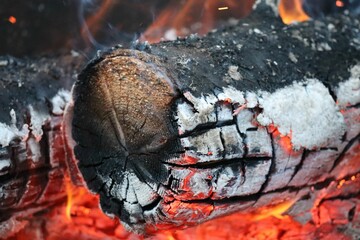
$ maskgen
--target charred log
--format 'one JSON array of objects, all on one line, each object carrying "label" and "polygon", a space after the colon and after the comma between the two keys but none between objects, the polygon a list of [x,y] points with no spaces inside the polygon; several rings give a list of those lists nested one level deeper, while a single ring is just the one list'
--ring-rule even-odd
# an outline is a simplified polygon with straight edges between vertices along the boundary
[{"label": "charred log", "polygon": [[[150,238],[154,240],[169,239],[185,240],[190,239],[223,239],[236,240],[259,239],[280,240],[295,239],[299,240],[320,239],[359,239],[358,223],[360,219],[360,209],[359,200],[356,195],[351,194],[355,188],[359,189],[360,175],[344,180],[332,182],[328,187],[312,191],[312,197],[306,196],[299,200],[297,204],[285,212],[290,203],[286,202],[270,207],[262,207],[251,213],[238,212],[231,215],[209,221],[194,227],[181,230],[177,229],[173,231],[159,231]],[[85,195],[80,194],[71,209],[71,219],[64,218],[65,204],[52,209],[49,213],[35,217],[13,240],[20,239],[76,239],[144,239],[144,237],[126,231],[116,219],[106,217],[98,207],[98,197],[91,194]],[[298,212],[298,218],[292,218],[286,215],[294,213],[294,210]],[[309,215],[311,220],[304,224],[305,216]],[[306,206],[313,206],[310,212]],[[318,199],[318,203],[313,204],[314,199]],[[299,224],[300,219],[303,224]]]},{"label": "charred log", "polygon": [[83,61],[81,57],[76,57],[69,55],[61,55],[50,57],[41,57],[29,59],[18,59],[11,57],[2,57],[0,61],[0,178],[0,238],[6,238],[25,225],[33,214],[47,210],[50,206],[61,203],[66,199],[65,182],[66,169],[64,139],[62,133],[62,116],[65,105],[70,99],[70,88],[74,81],[74,74]]},{"label": "charred log", "polygon": [[[99,193],[101,208],[108,214],[118,216],[126,227],[139,232],[193,225],[235,211],[250,212],[264,206],[290,201],[301,203],[305,198],[314,201],[312,189],[324,189],[332,182],[360,173],[359,152],[359,102],[360,60],[359,29],[360,23],[358,17],[342,15],[285,27],[277,18],[264,13],[269,10],[263,9],[237,24],[211,33],[203,38],[192,36],[186,39],[150,45],[142,45],[130,50],[116,48],[96,58],[84,69],[75,85],[72,130],[76,144],[75,152],[83,176],[91,190]],[[295,202],[293,215],[302,214]],[[359,193],[357,189],[353,189],[354,196]]]}]

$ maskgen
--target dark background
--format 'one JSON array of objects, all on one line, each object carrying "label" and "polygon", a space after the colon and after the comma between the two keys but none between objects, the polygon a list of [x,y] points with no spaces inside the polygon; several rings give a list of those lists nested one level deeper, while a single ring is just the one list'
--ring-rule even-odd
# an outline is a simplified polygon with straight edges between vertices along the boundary
[{"label": "dark background", "polygon": [[[10,54],[15,56],[32,55],[64,50],[68,51],[71,49],[82,52],[105,48],[119,43],[125,45],[138,38],[156,18],[162,10],[170,4],[183,4],[188,0],[25,0],[1,0],[0,7],[0,55]],[[304,9],[311,16],[315,18],[324,16],[324,15],[349,9],[354,12],[360,13],[360,0],[343,0],[344,8],[336,8],[336,0],[303,0]],[[104,14],[100,14],[105,3],[109,4]],[[12,23],[8,20],[12,16],[16,18],[16,22]],[[196,0],[202,2],[207,0]],[[243,0],[238,0],[243,4]],[[87,22],[92,24],[83,24]]]}]

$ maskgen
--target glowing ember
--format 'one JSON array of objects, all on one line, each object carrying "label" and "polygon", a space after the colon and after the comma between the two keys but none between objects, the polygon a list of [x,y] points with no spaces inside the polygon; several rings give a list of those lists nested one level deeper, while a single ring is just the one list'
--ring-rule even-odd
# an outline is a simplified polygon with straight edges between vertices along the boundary
[{"label": "glowing ember", "polygon": [[273,133],[275,137],[279,138],[279,143],[281,147],[289,153],[291,153],[293,149],[293,147],[291,141],[291,133],[288,137],[287,135],[285,136],[281,134],[278,130],[277,128]]},{"label": "glowing ember", "polygon": [[342,0],[337,0],[336,2],[336,6],[339,7],[344,7],[344,2],[340,1]]},{"label": "glowing ember", "polygon": [[[329,228],[329,224],[315,226],[311,221],[304,225],[297,222],[290,216],[284,214],[296,203],[296,199],[292,199],[273,206],[263,207],[256,212],[248,213],[237,213],[219,218],[213,220],[191,228],[166,231],[158,231],[148,239],[157,240],[175,240],[198,239],[202,240],[209,239],[245,239],[315,239],[315,232],[319,232],[325,236],[332,236],[336,232],[336,228]],[[71,186],[71,182],[69,182],[69,191],[71,188],[72,202],[70,206],[72,217],[71,223],[63,220],[67,218],[64,209],[69,207],[69,203],[54,208],[44,216],[39,216],[39,223],[41,227],[34,225],[30,225],[18,234],[16,239],[38,239],[38,236],[43,236],[44,240],[77,239],[127,239],[140,240],[145,238],[133,233],[127,232],[117,219],[112,219],[103,214],[99,208],[98,201],[98,197],[87,192],[85,188]],[[175,214],[183,207],[188,208],[185,203],[175,201],[173,206],[169,210]],[[193,207],[194,213],[198,211],[205,213],[212,210],[211,206],[199,205]],[[352,176],[346,180],[340,182],[343,184],[353,182],[359,178],[359,174]],[[318,197],[317,203],[322,201],[320,200],[333,191],[328,191],[328,193],[323,192]],[[41,235],[41,229],[45,229],[49,230],[46,235]],[[334,210],[335,215],[333,217],[343,216]]]},{"label": "glowing ember", "polygon": [[351,182],[351,181],[355,181],[356,180],[358,176],[354,175],[349,178],[351,179],[343,179],[339,181],[337,187],[338,189],[342,188],[344,184],[347,184]]},{"label": "glowing ember", "polygon": [[344,180],[341,180],[338,184],[337,188],[341,188],[344,184],[346,181],[347,180],[342,179]]},{"label": "glowing ember", "polygon": [[290,154],[294,153],[293,150],[293,146],[291,142],[291,130],[289,135],[284,135],[279,132],[278,128],[273,125],[270,125],[269,127],[269,131],[273,133],[273,137],[277,139],[279,144],[282,148],[284,150],[288,153]]},{"label": "glowing ember", "polygon": [[14,24],[18,21],[17,20],[14,16],[10,16],[8,19],[9,22],[13,24]]},{"label": "glowing ember", "polygon": [[226,7],[219,7],[218,10],[220,11],[224,10],[228,10],[230,8]]},{"label": "glowing ember", "polygon": [[309,20],[309,16],[305,13],[302,7],[302,1],[300,0],[281,0],[279,4],[279,13],[281,17],[283,22],[286,24],[290,24],[296,22],[301,22]]}]

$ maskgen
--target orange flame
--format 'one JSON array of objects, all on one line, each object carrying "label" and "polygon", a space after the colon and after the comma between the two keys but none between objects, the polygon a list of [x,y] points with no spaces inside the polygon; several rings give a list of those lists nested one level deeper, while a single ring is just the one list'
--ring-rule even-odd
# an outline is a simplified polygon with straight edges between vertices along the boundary
[{"label": "orange flame", "polygon": [[17,20],[14,16],[10,16],[8,19],[9,22],[13,24],[14,24],[18,21]]},{"label": "orange flame", "polygon": [[309,20],[310,17],[305,13],[302,7],[302,1],[300,0],[281,0],[278,7],[279,9],[279,13],[281,17],[283,22],[286,24],[290,24],[296,22],[301,22]]},{"label": "orange flame", "polygon": [[66,178],[65,180],[66,188],[67,198],[67,202],[65,210],[66,219],[71,220],[71,210],[73,203],[73,191],[71,182],[69,178]]},{"label": "orange flame", "polygon": [[252,220],[257,221],[265,219],[272,216],[273,217],[277,217],[275,218],[282,219],[286,217],[286,216],[282,215],[296,202],[295,198],[294,200],[289,200],[271,207],[265,207],[259,210],[252,218]]},{"label": "orange flame", "polygon": [[250,13],[253,1],[249,0],[245,1],[231,0],[224,1],[214,0],[190,0],[186,1],[172,1],[159,15],[148,29],[144,33],[141,40],[149,41],[150,43],[157,42],[163,38],[166,40],[174,40],[177,36],[181,37],[186,36],[192,33],[197,33],[201,35],[205,34],[217,25],[218,20],[233,18],[242,18]]}]

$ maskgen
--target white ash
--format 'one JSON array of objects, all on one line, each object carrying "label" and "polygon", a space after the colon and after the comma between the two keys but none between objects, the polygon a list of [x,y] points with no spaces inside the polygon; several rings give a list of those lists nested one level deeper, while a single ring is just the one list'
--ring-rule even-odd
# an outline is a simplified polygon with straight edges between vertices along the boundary
[{"label": "white ash", "polygon": [[32,132],[32,135],[35,137],[36,141],[40,141],[42,137],[43,133],[42,126],[50,119],[50,115],[46,112],[40,112],[34,109],[32,105],[30,105],[29,108],[30,115],[31,121],[30,119],[31,123],[30,128]]},{"label": "white ash", "polygon": [[278,14],[278,10],[279,0],[265,0],[265,3],[269,6],[270,6],[273,11],[276,17],[277,15],[278,17],[279,12]]},{"label": "white ash", "polygon": [[236,191],[235,196],[240,196],[254,194],[259,192],[262,186],[265,182],[271,165],[271,160],[266,160],[268,161],[259,161],[254,165],[245,165],[244,178],[245,181],[243,183]]},{"label": "white ash", "polygon": [[178,128],[179,134],[183,134],[186,131],[190,131],[192,130],[199,124],[197,120],[197,116],[193,111],[193,110],[189,104],[185,103],[180,103],[182,104],[178,104],[177,109],[177,118],[179,127]]},{"label": "white ash", "polygon": [[0,60],[0,66],[2,67],[3,66],[7,66],[9,62],[7,61],[9,60]]},{"label": "white ash", "polygon": [[[198,199],[197,195],[198,196],[204,195],[206,197],[211,193],[211,187],[207,181],[207,180],[212,178],[211,170],[207,169],[203,169],[201,170],[188,168],[190,169],[178,168],[173,168],[171,175],[177,181],[174,181],[171,187],[173,191],[179,194],[186,192],[191,192],[193,197]],[[180,199],[178,195],[173,197]]]},{"label": "white ash", "polygon": [[187,150],[186,155],[199,159],[199,162],[205,162],[214,160],[218,160],[222,158],[222,154],[224,150],[224,147],[221,141],[220,133],[221,129],[216,128],[208,131],[198,136],[183,138],[181,140],[181,145],[186,148],[189,147],[194,147],[194,150]]},{"label": "white ash", "polygon": [[134,188],[134,184],[135,184],[137,183],[133,183],[131,182],[130,184],[130,176],[128,180],[129,181],[129,185],[128,186],[126,195],[125,202],[133,203],[137,203],[138,202],[135,192]]},{"label": "white ash", "polygon": [[244,153],[243,139],[241,137],[237,130],[235,125],[230,125],[232,126],[225,126],[221,128],[221,135],[223,139],[223,144],[225,149],[225,153],[224,158],[227,159],[238,158],[243,157]]},{"label": "white ash", "polygon": [[224,89],[223,87],[223,92],[218,94],[217,98],[220,100],[224,101],[230,99],[231,102],[233,103],[237,103],[241,105],[245,104],[245,102],[244,93],[232,87],[225,87]]},{"label": "white ash", "polygon": [[72,57],[79,57],[80,56],[79,52],[75,51],[76,50],[71,50],[70,52]]},{"label": "white ash", "polygon": [[229,76],[234,80],[242,80],[243,78],[239,71],[238,70],[238,66],[231,65],[230,67],[229,65],[228,72]]},{"label": "white ash", "polygon": [[115,181],[112,188],[110,190],[110,194],[118,199],[123,200],[125,200],[127,197],[127,191],[129,183],[128,176],[128,172],[125,172],[125,175],[121,181],[122,182],[117,182]]},{"label": "white ash", "polygon": [[335,32],[336,30],[336,28],[334,24],[330,23],[327,25],[328,30],[332,32]]},{"label": "white ash", "polygon": [[31,157],[31,161],[35,163],[39,161],[40,160],[41,154],[40,146],[39,142],[34,139],[35,138],[30,137],[28,141],[27,141],[30,151],[32,155]]},{"label": "white ash", "polygon": [[260,30],[258,28],[254,28],[253,31],[254,33],[262,36],[266,36],[266,34],[265,34]]},{"label": "white ash", "polygon": [[130,223],[136,223],[141,219],[143,218],[142,214],[142,210],[140,204],[136,203],[130,203],[126,201],[123,204],[125,210],[129,213],[129,217]]},{"label": "white ash", "polygon": [[[180,134],[183,134],[184,132],[193,130],[196,126],[207,123],[216,122],[216,110],[215,103],[219,101],[229,102],[236,103],[240,105],[244,105],[246,101],[243,92],[239,91],[232,87],[225,87],[217,96],[213,95],[203,95],[198,98],[194,96],[189,92],[184,93],[185,98],[190,101],[194,105],[192,106],[187,103],[182,103],[178,104],[176,118],[178,122],[178,130]],[[248,93],[250,105],[254,105],[257,101],[255,98],[254,94]],[[228,117],[226,111],[221,111],[217,114],[219,119],[227,119]]]},{"label": "white ash", "polygon": [[213,95],[203,95],[199,98],[194,97],[190,92],[185,92],[184,95],[194,106],[195,109],[200,112],[209,112],[213,111],[214,104],[216,103],[218,99]]},{"label": "white ash", "polygon": [[177,38],[177,34],[176,29],[172,28],[168,30],[164,33],[164,39],[167,40],[176,40]]},{"label": "white ash", "polygon": [[288,56],[290,60],[294,63],[297,63],[298,61],[298,60],[294,53],[290,52],[289,52]]},{"label": "white ash", "polygon": [[232,120],[233,119],[232,110],[232,106],[231,108],[230,104],[219,104],[216,111],[217,113],[217,119],[219,122],[228,121]]},{"label": "white ash", "polygon": [[303,43],[305,47],[306,47],[310,46],[309,39],[305,38],[302,36],[300,31],[298,30],[293,30],[292,33],[291,37],[298,40]]},{"label": "white ash", "polygon": [[246,92],[246,104],[247,108],[253,108],[257,106],[258,104],[257,95],[255,93],[251,92]]},{"label": "white ash", "polygon": [[279,0],[256,0],[254,4],[253,5],[252,9],[255,10],[256,10],[260,3],[261,4],[263,2],[270,7],[273,12],[274,12],[275,16],[278,16],[278,8]]},{"label": "white ash", "polygon": [[239,23],[239,19],[237,19],[232,17],[228,19],[229,26],[230,25],[237,25]]},{"label": "white ash", "polygon": [[216,199],[220,199],[230,197],[232,197],[236,195],[236,190],[240,188],[244,181],[244,177],[240,167],[225,167],[218,172],[218,177],[213,179],[215,180],[212,184],[214,189],[214,193],[212,197]]},{"label": "white ash", "polygon": [[328,90],[321,82],[316,79],[308,79],[307,82],[301,83],[297,82],[292,85],[279,90],[273,93],[263,92],[259,98],[260,107],[263,108],[263,113],[256,118],[261,125],[266,126],[273,124],[278,127],[279,132],[283,135],[290,135],[294,150],[303,147],[310,149],[319,148],[330,142],[340,138],[345,131],[345,124],[344,119],[337,107]]},{"label": "white ash", "polygon": [[4,159],[6,160],[0,160],[0,174],[1,176],[1,172],[7,168],[9,168],[11,165],[11,161],[8,159]]},{"label": "white ash", "polygon": [[195,110],[187,103],[182,103],[178,105],[177,112],[177,117],[179,128],[179,134],[183,134],[186,131],[191,131],[197,126],[203,123],[214,122],[216,121],[216,114],[213,106],[207,106],[205,110],[199,112],[195,112]]},{"label": "white ash", "polygon": [[323,51],[331,51],[332,49],[328,43],[324,42],[320,43],[317,44],[313,43],[312,44],[311,46],[312,50]]},{"label": "white ash", "polygon": [[248,149],[248,156],[253,157],[271,157],[272,155],[272,148],[271,141],[270,137],[265,128],[260,128],[256,131],[248,131],[246,132],[246,136],[247,136],[245,141]]},{"label": "white ash", "polygon": [[182,103],[178,105],[177,114],[176,119],[177,117],[179,128],[179,133],[182,134],[186,131],[190,131],[194,129],[198,125],[202,123],[215,122],[216,120],[216,113],[214,108],[214,104],[219,100],[213,95],[202,96],[201,98],[197,98],[193,96],[189,91],[183,94],[193,105],[193,107],[186,103]]},{"label": "white ash", "polygon": [[358,50],[360,50],[360,39],[358,38],[353,38],[350,43],[350,45],[354,47]]},{"label": "white ash", "polygon": [[[246,92],[246,102],[244,97],[244,93],[231,87],[225,87],[216,97],[212,95],[202,96],[198,98],[194,97],[190,92],[184,94],[187,99],[194,104],[194,109],[186,105],[178,105],[177,115],[179,128],[179,132],[194,129],[200,121],[203,124],[210,120],[214,121],[213,114],[216,110],[214,104],[218,101],[224,101],[239,104],[241,109],[238,114],[237,119],[237,124],[240,132],[244,132],[249,128],[254,127],[251,119],[253,115],[247,108],[254,108],[258,106],[263,109],[262,113],[258,115],[256,119],[260,125],[264,126],[275,125],[281,134],[290,136],[293,148],[298,150],[302,147],[310,149],[319,148],[327,144],[340,138],[345,130],[345,123],[343,117],[330,94],[328,89],[317,79],[309,79],[301,83],[297,81],[290,86],[280,89],[273,93],[265,92]],[[351,69],[352,75],[351,82],[358,82],[360,73],[360,65]],[[358,88],[356,88],[352,95],[340,93],[347,99],[343,102],[347,102],[350,95],[356,100],[350,100],[354,103],[359,100]],[[337,92],[352,89],[348,87],[349,83],[344,83]],[[202,154],[206,153],[204,145],[210,145],[203,139],[201,150]]]},{"label": "white ash", "polygon": [[138,203],[143,207],[152,203],[157,197],[158,196],[153,190],[150,186],[145,183],[141,182],[138,177],[134,173],[130,173],[129,176],[129,182],[131,182],[131,186],[133,189]]},{"label": "white ash", "polygon": [[11,121],[11,125],[15,126],[17,122],[16,114],[13,108],[12,110],[11,108],[10,113]]},{"label": "white ash", "polygon": [[337,101],[339,106],[342,108],[346,107],[348,104],[353,105],[360,103],[360,64],[357,64],[350,69],[350,73],[351,75],[349,79],[347,81],[339,83],[339,87],[335,89],[335,93],[337,97]]},{"label": "white ash", "polygon": [[251,122],[254,116],[254,115],[249,109],[245,109],[241,111],[236,116],[237,124],[238,128],[241,133],[245,133],[247,129],[256,127],[251,123]]},{"label": "white ash", "polygon": [[256,0],[253,5],[252,8],[254,10],[256,10],[258,6],[262,1],[263,0]]},{"label": "white ash", "polygon": [[0,146],[3,147],[7,147],[14,139],[18,138],[24,141],[28,138],[29,130],[28,124],[24,124],[20,130],[16,127],[16,115],[14,110],[13,109],[10,111],[11,121],[11,125],[8,125],[4,123],[0,123]]},{"label": "white ash", "polygon": [[52,105],[52,113],[55,115],[62,115],[66,106],[66,104],[70,101],[71,97],[71,93],[67,90],[62,89],[58,91],[58,92],[50,101]]}]

